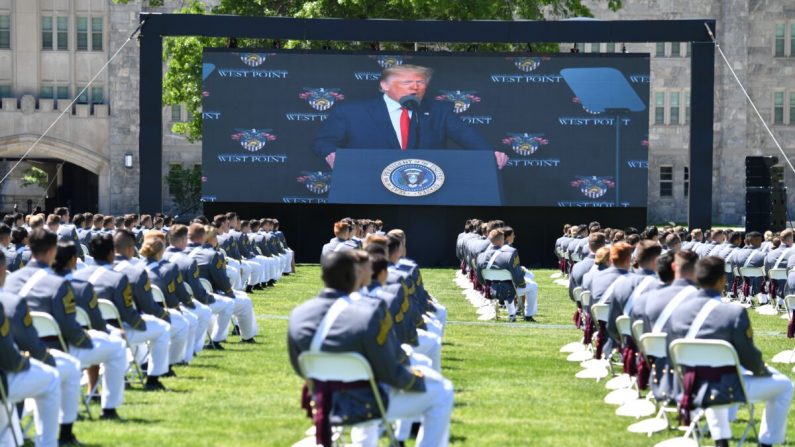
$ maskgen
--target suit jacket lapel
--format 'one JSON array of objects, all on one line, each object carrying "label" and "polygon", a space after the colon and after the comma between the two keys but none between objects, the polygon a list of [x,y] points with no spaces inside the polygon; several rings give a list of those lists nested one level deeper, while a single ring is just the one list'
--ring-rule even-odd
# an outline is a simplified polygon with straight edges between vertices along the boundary
[{"label": "suit jacket lapel", "polygon": [[371,131],[382,133],[389,142],[389,148],[394,149],[400,149],[400,144],[396,133],[393,126],[385,103],[382,96],[378,96],[371,104],[370,112],[377,127]]}]

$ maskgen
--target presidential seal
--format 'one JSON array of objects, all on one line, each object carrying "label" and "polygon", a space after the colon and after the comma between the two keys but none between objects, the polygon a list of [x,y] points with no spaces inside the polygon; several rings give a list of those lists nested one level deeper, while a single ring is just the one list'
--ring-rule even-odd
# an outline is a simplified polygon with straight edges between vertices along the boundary
[{"label": "presidential seal", "polygon": [[417,159],[403,159],[390,164],[381,172],[381,179],[382,183],[386,189],[395,194],[406,197],[420,197],[429,195],[437,191],[443,186],[445,179],[445,175],[441,168],[435,164],[425,160]]}]

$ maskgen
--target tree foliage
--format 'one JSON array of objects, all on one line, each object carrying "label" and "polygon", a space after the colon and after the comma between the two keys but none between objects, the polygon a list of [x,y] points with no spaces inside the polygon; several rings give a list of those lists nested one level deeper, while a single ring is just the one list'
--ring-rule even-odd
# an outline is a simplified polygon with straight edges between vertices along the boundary
[{"label": "tree foliage", "polygon": [[[215,7],[208,7],[200,0],[189,0],[189,4],[177,12],[192,14],[222,14],[248,16],[274,16],[304,18],[321,18],[425,20],[429,19],[458,21],[475,20],[543,20],[547,18],[592,17],[591,10],[580,0],[327,0],[221,0]],[[191,121],[174,123],[171,131],[184,135],[190,142],[201,139],[202,123],[201,111],[202,49],[206,47],[272,48],[305,49],[409,51],[418,49],[429,51],[514,51],[552,52],[558,51],[558,45],[525,43],[505,44],[486,44],[475,42],[464,44],[399,42],[285,41],[239,38],[194,37],[168,38],[164,39],[164,60],[168,63],[164,78],[163,102],[167,105],[183,104],[192,116]],[[622,6],[622,0],[599,0],[615,11]],[[162,6],[163,0],[147,0],[150,6]],[[118,3],[126,3],[131,0],[113,0]]]},{"label": "tree foliage", "polygon": [[167,183],[176,208],[176,214],[186,214],[194,212],[198,210],[200,206],[201,192],[201,179],[202,177],[201,166],[195,165],[189,169],[185,169],[180,165],[172,165],[166,177]]},{"label": "tree foliage", "polygon": [[47,188],[48,184],[48,174],[41,169],[34,166],[32,166],[22,171],[22,176],[20,180],[20,186],[24,188],[31,186],[37,186],[41,188]]}]

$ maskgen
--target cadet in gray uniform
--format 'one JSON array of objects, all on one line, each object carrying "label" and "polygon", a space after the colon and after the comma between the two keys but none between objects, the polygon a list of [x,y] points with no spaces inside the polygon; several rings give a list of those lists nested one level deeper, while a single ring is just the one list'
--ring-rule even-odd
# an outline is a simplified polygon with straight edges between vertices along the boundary
[{"label": "cadet in gray uniform", "polygon": [[91,265],[74,273],[74,277],[91,283],[98,297],[112,302],[119,313],[122,324],[121,328],[115,327],[113,322],[107,326],[114,333],[121,335],[121,330],[132,348],[145,343],[148,347],[147,378],[144,389],[148,391],[166,390],[158,379],[168,371],[168,355],[170,340],[170,324],[154,315],[140,313],[134,304],[134,291],[126,274],[113,270],[113,263],[115,259],[113,237],[108,234],[96,234],[88,244],[90,254],[95,260],[95,265]]},{"label": "cadet in gray uniform", "polygon": [[71,355],[80,361],[82,366],[103,364],[105,370],[101,398],[104,418],[117,419],[116,409],[123,403],[124,389],[124,375],[128,367],[126,346],[119,338],[112,338],[106,333],[94,330],[85,330],[75,321],[75,304],[73,292],[67,281],[53,274],[50,268],[56,253],[57,236],[48,230],[34,229],[29,238],[30,246],[33,258],[27,266],[9,275],[6,281],[4,291],[24,297],[31,310],[46,312],[51,315],[58,324]]},{"label": "cadet in gray uniform", "polygon": [[[488,248],[477,257],[477,269],[478,281],[491,288],[491,298],[496,299],[506,304],[510,322],[514,322],[516,318],[516,308],[515,301],[517,297],[516,289],[525,287],[524,273],[521,268],[517,253],[513,251],[505,251],[501,249],[504,243],[504,234],[501,229],[494,229],[489,233],[488,238],[490,244]],[[486,282],[482,272],[492,269],[505,270],[511,272],[512,280],[508,281],[492,281]]]},{"label": "cadet in gray uniform", "polygon": [[[385,303],[373,300],[352,301],[349,296],[357,283],[353,255],[346,252],[335,252],[323,258],[321,265],[323,281],[326,287],[318,296],[298,306],[291,314],[288,326],[288,350],[292,366],[298,375],[303,374],[297,360],[302,352],[358,352],[369,361],[375,377],[389,397],[386,411],[388,420],[422,418],[423,422],[417,441],[417,447],[443,447],[448,445],[450,417],[453,401],[452,384],[433,369],[422,366],[410,366],[406,355],[400,350],[398,341],[392,328],[394,323]],[[345,419],[364,405],[374,408],[375,402],[369,387],[338,386],[334,389],[314,383],[315,399],[323,392],[325,402],[331,402],[331,393],[337,391],[334,408],[317,408],[322,414],[314,420],[322,421],[324,417]],[[316,438],[319,444],[331,441],[328,424],[316,428]],[[379,430],[377,424],[370,429],[366,445],[376,445]],[[370,413],[369,418],[376,418],[378,414]],[[339,393],[339,388],[347,389],[346,393]]]},{"label": "cadet in gray uniform", "polygon": [[[724,263],[720,258],[709,257],[699,261],[696,267],[696,277],[702,289],[676,306],[662,330],[667,333],[669,343],[676,339],[689,338],[726,340],[735,348],[740,363],[745,370],[744,377],[748,400],[752,403],[764,402],[765,406],[759,437],[759,446],[767,446],[784,443],[786,424],[793,393],[793,383],[788,377],[765,365],[761,353],[753,341],[753,333],[747,311],[741,305],[721,303],[721,293],[725,286]],[[707,408],[706,416],[712,438],[716,440],[716,445],[727,445],[732,433],[729,424],[729,408],[714,409]],[[733,371],[713,371],[721,376],[720,380],[707,381],[699,378],[700,372],[696,372],[695,383],[692,390],[684,390],[693,394],[695,400],[700,395],[710,396],[715,388],[722,391],[738,382],[730,378],[737,375]],[[703,401],[695,404],[709,405],[709,401]]]},{"label": "cadet in gray uniform", "polygon": [[575,302],[574,289],[583,286],[583,280],[586,273],[591,270],[594,264],[595,254],[599,249],[605,246],[605,234],[598,232],[589,235],[588,240],[590,254],[589,254],[579,262],[575,264],[570,273],[569,278],[569,295],[571,300]]},{"label": "cadet in gray uniform", "polygon": [[10,250],[14,252],[14,257],[8,260],[7,269],[9,272],[13,272],[26,265],[30,261],[31,253],[29,247],[27,246],[28,238],[28,232],[25,228],[17,227],[12,230],[11,237],[11,245]]},{"label": "cadet in gray uniform", "polygon": [[649,240],[639,242],[635,253],[639,267],[614,287],[611,298],[608,303],[609,307],[609,314],[607,324],[607,332],[616,345],[622,345],[622,337],[616,325],[616,320],[619,316],[630,314],[638,296],[646,290],[651,290],[658,281],[655,270],[657,260],[662,250],[659,244]]},{"label": "cadet in gray uniform", "polygon": [[345,221],[339,221],[334,224],[334,233],[335,237],[322,247],[321,254],[321,258],[332,252],[345,251],[358,248],[357,247],[356,243],[350,240],[351,238],[351,228]]},{"label": "cadet in gray uniform", "polygon": [[[765,254],[760,248],[762,241],[762,235],[758,232],[748,232],[746,236],[747,245],[743,248],[735,251],[732,256],[726,261],[738,269],[744,267],[763,267],[765,260]],[[746,297],[750,297],[762,292],[762,286],[765,282],[763,277],[755,278],[743,278],[743,292]],[[766,300],[764,293],[761,299],[763,305]]]},{"label": "cadet in gray uniform", "polygon": [[674,258],[674,253],[669,251],[660,255],[657,259],[655,271],[656,271],[657,281],[647,286],[645,290],[637,295],[628,315],[630,316],[632,325],[637,321],[644,321],[646,303],[648,299],[656,290],[669,286],[674,280],[674,273],[672,265]]}]

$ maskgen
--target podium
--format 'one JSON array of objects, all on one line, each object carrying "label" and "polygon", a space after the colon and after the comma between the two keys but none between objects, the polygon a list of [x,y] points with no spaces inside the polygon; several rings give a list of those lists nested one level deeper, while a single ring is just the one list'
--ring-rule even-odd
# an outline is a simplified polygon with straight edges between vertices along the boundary
[{"label": "podium", "polygon": [[500,186],[494,152],[484,150],[454,150],[450,149],[424,150],[365,149],[338,149],[336,154],[328,203],[333,204],[445,205],[479,206],[498,206],[502,204]]}]

